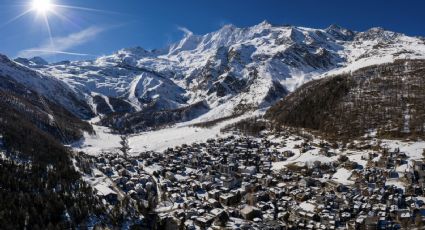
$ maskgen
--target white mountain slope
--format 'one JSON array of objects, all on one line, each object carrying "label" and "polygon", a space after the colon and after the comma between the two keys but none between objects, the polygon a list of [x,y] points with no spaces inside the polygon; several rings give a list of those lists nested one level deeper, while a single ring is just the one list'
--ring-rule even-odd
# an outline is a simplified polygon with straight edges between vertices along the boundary
[{"label": "white mountain slope", "polygon": [[[0,55],[0,81],[6,82],[8,80],[12,80],[26,87],[27,88],[36,92],[48,99],[52,102],[62,106],[75,115],[79,117],[86,118],[93,116],[92,112],[86,103],[84,95],[72,90],[68,85],[54,77],[47,74],[43,74],[11,60],[4,55]],[[14,89],[8,88],[2,88],[3,91],[14,91]],[[36,97],[35,100],[39,100]]]},{"label": "white mountain slope", "polygon": [[422,38],[412,37],[378,28],[373,28],[364,32],[355,32],[334,25],[326,29],[314,29],[291,26],[274,26],[266,22],[243,29],[228,24],[218,31],[202,35],[187,33],[182,40],[164,49],[149,51],[139,47],[121,50],[111,55],[102,57],[92,61],[66,62],[44,66],[39,69],[62,80],[89,98],[95,93],[112,98],[118,98],[132,105],[136,111],[152,109],[161,110],[173,109],[190,105],[205,100],[211,111],[196,120],[209,120],[267,106],[271,104],[310,79],[341,71],[350,71],[368,65],[392,61],[396,59],[415,58],[425,58],[425,44]]}]

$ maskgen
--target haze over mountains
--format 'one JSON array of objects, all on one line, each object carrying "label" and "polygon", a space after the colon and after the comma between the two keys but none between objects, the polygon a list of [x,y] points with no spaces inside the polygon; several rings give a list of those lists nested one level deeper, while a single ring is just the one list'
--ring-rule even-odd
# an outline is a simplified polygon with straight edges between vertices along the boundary
[{"label": "haze over mountains", "polygon": [[[64,62],[49,64],[40,58],[26,59],[19,58],[15,61],[30,68],[29,70],[2,57],[3,73],[61,105],[77,116],[87,119],[96,115],[103,115],[105,124],[118,128],[128,120],[132,121],[127,131],[135,132],[162,125],[191,120],[206,121],[268,107],[309,80],[339,73],[348,72],[371,65],[385,63],[398,59],[418,59],[425,58],[425,44],[423,38],[413,37],[379,28],[372,28],[363,32],[357,32],[334,25],[324,29],[315,29],[292,26],[276,26],[265,21],[257,25],[246,28],[239,28],[232,25],[226,25],[217,31],[203,35],[197,35],[187,32],[182,40],[165,48],[149,51],[139,47],[122,49],[113,54],[88,61]],[[29,77],[19,77],[24,70],[31,73]],[[157,121],[151,117],[157,117],[159,113],[161,118]]]}]

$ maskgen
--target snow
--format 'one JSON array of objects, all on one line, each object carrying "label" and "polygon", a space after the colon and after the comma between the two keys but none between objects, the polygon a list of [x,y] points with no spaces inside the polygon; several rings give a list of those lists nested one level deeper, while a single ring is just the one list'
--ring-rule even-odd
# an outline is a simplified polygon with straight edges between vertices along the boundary
[{"label": "snow", "polygon": [[150,175],[152,175],[156,172],[160,172],[162,170],[162,166],[156,164],[152,164],[154,165],[146,166],[143,168],[145,172],[149,174]]},{"label": "snow", "polygon": [[349,180],[350,176],[351,178],[352,171],[344,168],[339,168],[335,174],[330,178],[336,182],[340,183],[344,185],[350,185],[354,184],[354,182]]},{"label": "snow", "polygon": [[116,194],[116,192],[109,188],[109,186],[105,184],[98,184],[93,187],[98,191],[98,194],[105,196],[111,194]]},{"label": "snow", "polygon": [[178,146],[184,144],[188,144],[196,142],[204,142],[208,139],[227,135],[229,134],[223,134],[219,131],[227,125],[239,121],[247,116],[241,116],[239,117],[224,121],[210,128],[200,128],[191,126],[187,123],[181,126],[179,125],[169,128],[165,128],[160,130],[141,133],[136,135],[131,136],[128,140],[129,145],[131,149],[129,153],[136,154],[143,151],[156,151],[160,152],[170,147]]},{"label": "snow", "polygon": [[92,135],[85,132],[83,140],[73,144],[72,147],[77,151],[82,151],[88,154],[93,155],[97,155],[103,152],[118,152],[118,148],[122,147],[120,144],[121,139],[119,135],[113,134],[109,128],[97,125],[93,125],[93,128],[96,134]]},{"label": "snow", "polygon": [[[296,145],[300,145],[303,141],[302,139],[295,142],[294,136],[286,140],[286,147],[277,149],[279,152],[292,151],[295,155],[289,158],[285,161],[279,162],[272,162],[272,170],[280,170],[284,168],[288,165],[295,164],[301,166],[310,165],[317,161],[323,163],[328,163],[333,162],[337,160],[337,156],[331,157],[324,156],[319,154],[319,149],[315,148],[304,153],[300,153],[300,149],[295,148]],[[276,140],[271,139],[275,142]]]},{"label": "snow", "polygon": [[187,176],[179,175],[181,174],[176,174],[175,176],[176,180],[180,182],[185,181],[190,178]]},{"label": "snow", "polygon": [[83,108],[78,108],[79,102],[83,101],[84,99],[80,93],[73,91],[71,87],[55,77],[47,73],[38,71],[38,69],[34,70],[20,64],[11,60],[5,56],[0,54],[0,78],[10,78],[21,84],[29,89],[38,93],[46,98],[55,102],[61,105],[68,110],[78,116],[84,116]]},{"label": "snow", "polygon": [[163,202],[159,204],[157,208],[156,207],[155,212],[160,213],[166,213],[174,210],[179,209],[180,204],[178,203],[173,203],[166,201],[168,202]]},{"label": "snow", "polygon": [[[249,117],[261,113],[259,112],[255,112],[220,122],[214,126],[209,128],[201,128],[192,126],[198,121],[194,121],[177,124],[172,127],[162,129],[154,131],[144,132],[132,135],[128,137],[128,142],[130,149],[129,153],[137,155],[139,153],[145,151],[155,151],[160,152],[170,147],[174,147],[184,144],[188,144],[196,142],[205,142],[207,139],[212,138],[229,135],[225,133],[221,133],[221,129],[228,125]],[[77,151],[82,151],[92,155],[97,155],[103,152],[119,152],[121,138],[119,134],[114,134],[109,128],[93,124],[100,118],[90,120],[96,133],[97,134],[91,135],[85,132],[83,140],[73,144],[72,147]]]},{"label": "snow", "polygon": [[299,207],[305,211],[310,212],[314,212],[316,207],[314,204],[310,203],[305,201],[305,202],[300,203],[299,206]]},{"label": "snow", "polygon": [[[225,25],[220,30],[198,36],[187,30],[181,40],[165,48],[149,51],[139,47],[123,49],[107,56],[100,57],[92,61],[78,61],[63,65],[48,65],[40,68],[41,71],[54,76],[90,98],[92,92],[111,97],[122,98],[133,104],[136,110],[140,110],[151,101],[159,100],[158,109],[182,107],[199,101],[206,100],[212,111],[202,118],[208,120],[230,115],[234,112],[237,105],[242,104],[252,105],[255,109],[269,106],[264,100],[271,87],[273,81],[277,81],[291,92],[307,81],[331,75],[351,72],[363,67],[376,64],[390,63],[397,59],[410,59],[425,58],[425,44],[421,39],[376,28],[363,32],[353,32],[337,26],[332,26],[326,29],[319,29],[291,26],[276,26],[264,22],[247,28],[239,28],[233,25]],[[222,97],[209,92],[214,83],[221,82],[227,74],[248,82],[248,86]],[[317,57],[317,63],[311,63],[301,58],[293,58],[301,55]],[[327,66],[316,66],[314,64],[328,62]],[[147,103],[141,103],[138,99],[145,99]],[[324,53],[328,53],[327,57],[320,57]],[[257,77],[252,76],[257,71]]]},{"label": "snow", "polygon": [[389,63],[393,63],[395,59],[392,55],[385,55],[387,56],[379,57],[375,57],[365,58],[348,63],[345,67],[335,69],[327,72],[322,75],[316,76],[313,78],[317,79],[325,77],[334,75],[350,73],[360,69],[368,66],[384,64]]},{"label": "snow", "polygon": [[360,165],[364,168],[366,168],[367,160],[364,160],[363,161],[362,156],[364,156],[368,154],[365,152],[351,152],[347,154],[348,159],[353,162],[355,162]]},{"label": "snow", "polygon": [[[102,97],[105,102],[109,108],[112,112],[115,112],[115,110],[111,104],[110,103],[109,97],[102,94],[96,93],[97,92],[93,92],[92,91],[91,96],[95,97],[93,96],[98,96]],[[94,103],[92,98],[89,99],[89,104],[92,108],[95,113],[97,113],[97,107]]]},{"label": "snow", "polygon": [[409,108],[409,104],[407,104],[405,110],[403,112],[403,128],[402,132],[409,133],[410,133],[410,121]]},{"label": "snow", "polygon": [[329,163],[335,161],[335,159],[329,157],[323,156],[318,155],[318,149],[315,149],[315,150],[307,152],[304,154],[302,154],[298,159],[297,157],[297,162],[314,163],[312,162],[318,161],[324,163]]},{"label": "snow", "polygon": [[407,164],[402,164],[404,165],[401,165],[397,167],[396,168],[396,172],[403,173],[407,171],[411,165]]},{"label": "snow", "polygon": [[141,106],[139,101],[136,95],[137,91],[136,90],[138,84],[137,83],[141,80],[143,75],[141,75],[137,77],[130,83],[130,87],[129,100],[133,105],[137,105],[137,110],[140,111],[142,106]]},{"label": "snow", "polygon": [[412,160],[419,160],[423,158],[423,152],[425,148],[425,141],[410,141],[390,140],[383,140],[382,142],[383,146],[388,148],[392,151],[397,148],[399,148],[400,152],[404,152],[408,156],[410,161],[409,162]]}]

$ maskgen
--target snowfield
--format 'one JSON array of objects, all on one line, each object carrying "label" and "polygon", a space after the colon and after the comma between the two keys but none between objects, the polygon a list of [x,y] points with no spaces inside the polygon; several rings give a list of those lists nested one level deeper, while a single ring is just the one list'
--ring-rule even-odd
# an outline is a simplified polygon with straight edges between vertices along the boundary
[{"label": "snowfield", "polygon": [[197,142],[201,142],[205,141],[209,138],[214,138],[224,135],[220,133],[220,129],[225,126],[223,125],[218,125],[212,128],[201,128],[186,126],[167,128],[156,131],[142,133],[129,138],[129,144],[132,148],[129,152],[138,154],[136,153],[143,151],[158,151],[160,152],[170,147],[179,146],[179,145]]},{"label": "snowfield", "polygon": [[84,134],[84,139],[78,142],[73,144],[72,147],[77,151],[82,151],[88,154],[93,155],[97,155],[103,152],[117,152],[119,147],[121,147],[120,143],[121,139],[119,135],[113,134],[109,128],[101,126],[93,125],[94,130],[96,133],[95,135],[91,135],[87,133]]},{"label": "snowfield", "polygon": [[[128,137],[128,141],[130,148],[130,154],[137,154],[144,151],[155,151],[160,152],[170,147],[174,147],[184,144],[190,144],[196,142],[204,142],[210,138],[215,138],[228,135],[228,134],[219,132],[221,129],[228,125],[249,117],[260,114],[261,112],[253,112],[231,119],[220,122],[216,125],[210,128],[204,128],[191,126],[197,123],[197,120],[191,122],[181,123],[171,127],[158,130],[135,134]],[[84,139],[72,145],[73,148],[77,151],[82,151],[92,155],[97,155],[103,152],[119,152],[121,137],[117,134],[113,134],[109,128],[97,125],[93,125],[96,135],[91,135],[85,132]],[[99,119],[93,119],[92,123],[96,122]]]},{"label": "snowfield", "polygon": [[335,174],[333,175],[331,179],[335,181],[344,185],[350,185],[354,184],[354,182],[349,180],[350,176],[351,178],[352,171],[348,170],[344,168],[339,168]]}]

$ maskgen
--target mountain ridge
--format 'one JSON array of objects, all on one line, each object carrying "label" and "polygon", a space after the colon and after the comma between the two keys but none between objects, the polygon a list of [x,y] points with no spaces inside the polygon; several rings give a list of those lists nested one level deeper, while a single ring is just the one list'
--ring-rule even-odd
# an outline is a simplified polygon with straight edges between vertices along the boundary
[{"label": "mountain ridge", "polygon": [[[233,25],[226,25],[216,31],[201,36],[187,32],[181,40],[165,48],[149,51],[141,47],[126,48],[109,55],[89,61],[66,62],[37,66],[38,71],[53,76],[65,83],[73,90],[83,96],[96,115],[108,116],[115,111],[114,105],[105,107],[106,101],[92,99],[99,96],[115,100],[118,105],[130,105],[121,107],[120,113],[132,113],[136,111],[169,111],[190,106],[205,100],[210,110],[194,120],[206,121],[241,113],[240,108],[247,111],[266,108],[308,81],[341,72],[349,72],[369,65],[392,62],[398,59],[418,59],[425,58],[425,44],[423,39],[409,36],[375,27],[363,32],[352,31],[337,25],[332,25],[324,29],[316,29],[294,26],[277,26],[265,21],[260,24],[244,28],[239,28]],[[103,105],[97,105],[98,100]]]}]

